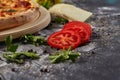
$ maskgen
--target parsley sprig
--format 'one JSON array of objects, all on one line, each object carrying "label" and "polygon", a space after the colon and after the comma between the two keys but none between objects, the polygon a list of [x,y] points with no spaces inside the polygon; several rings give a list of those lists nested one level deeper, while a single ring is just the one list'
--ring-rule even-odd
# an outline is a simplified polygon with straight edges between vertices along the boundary
[{"label": "parsley sprig", "polygon": [[6,48],[7,46],[6,51],[15,52],[17,50],[18,46],[17,44],[12,44],[13,39],[12,36],[7,36],[5,40]]},{"label": "parsley sprig", "polygon": [[46,45],[47,44],[47,40],[45,40],[45,37],[41,36],[36,36],[29,34],[26,35],[21,38],[21,39],[23,43],[29,44],[33,44],[37,46],[42,45]]},{"label": "parsley sprig", "polygon": [[51,0],[36,0],[37,4],[38,3],[47,9],[49,9],[52,5]]},{"label": "parsley sprig", "polygon": [[56,16],[54,19],[55,23],[62,24],[64,24],[68,22],[68,20],[59,16]]},{"label": "parsley sprig", "polygon": [[11,52],[5,52],[3,55],[3,57],[7,59],[7,61],[13,62],[21,64],[25,62],[26,59],[30,59],[34,60],[35,59],[39,59],[39,57],[36,53],[32,52],[13,52],[15,53]]},{"label": "parsley sprig", "polygon": [[55,4],[60,3],[63,1],[61,0],[36,0],[37,4],[38,3],[47,9],[48,9]]},{"label": "parsley sprig", "polygon": [[7,58],[7,61],[18,63],[21,64],[19,63],[24,63],[26,59],[33,59],[31,60],[35,59],[39,59],[39,55],[38,55],[34,52],[16,52],[18,47],[18,45],[12,44],[13,39],[12,36],[8,36],[7,38],[6,36],[5,42],[7,47],[6,52],[3,52],[3,56],[6,60]]},{"label": "parsley sprig", "polygon": [[70,47],[68,50],[64,50],[58,51],[54,54],[56,55],[50,55],[49,58],[51,61],[51,63],[56,63],[63,62],[67,60],[71,60],[73,62],[82,54],[78,52],[72,52]]}]

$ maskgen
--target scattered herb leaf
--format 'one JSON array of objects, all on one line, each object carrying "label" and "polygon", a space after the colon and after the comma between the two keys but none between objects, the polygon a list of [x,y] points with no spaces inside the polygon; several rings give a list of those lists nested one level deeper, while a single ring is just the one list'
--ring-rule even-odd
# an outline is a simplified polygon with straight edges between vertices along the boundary
[{"label": "scattered herb leaf", "polygon": [[3,57],[7,59],[7,61],[18,63],[20,64],[25,63],[23,62],[27,59],[39,59],[39,55],[35,54],[37,53],[29,52],[19,52],[21,53],[13,52],[8,52],[10,53],[7,52],[5,53],[3,53]]},{"label": "scattered herb leaf", "polygon": [[51,6],[52,5],[50,0],[36,0],[37,4],[38,3],[47,9],[49,9]]},{"label": "scattered herb leaf", "polygon": [[54,23],[64,24],[68,22],[69,21],[61,17],[57,16],[56,16],[54,20],[56,22]]},{"label": "scattered herb leaf", "polygon": [[34,36],[30,34],[26,34],[28,35],[23,36],[21,39],[23,43],[27,43],[36,45],[37,46],[42,45],[46,45],[47,44],[47,40],[46,42],[45,37],[41,36]]},{"label": "scattered herb leaf", "polygon": [[78,58],[79,55],[81,55],[76,52],[73,53],[75,54],[69,54],[69,58],[73,63],[77,57]]},{"label": "scattered herb leaf", "polygon": [[6,51],[15,52],[17,50],[18,46],[19,45],[12,44],[13,39],[12,36],[7,36],[5,40],[5,43],[7,47]]},{"label": "scattered herb leaf", "polygon": [[7,61],[13,62],[21,64],[24,63],[25,60],[28,59],[39,59],[39,55],[35,54],[37,53],[31,52],[16,52],[16,51],[18,47],[18,45],[16,45],[12,44],[13,38],[12,40],[12,36],[7,36],[5,40],[5,41],[7,48],[6,52],[3,53],[3,56],[6,60],[7,58]]},{"label": "scattered herb leaf", "polygon": [[61,3],[63,1],[61,0],[36,0],[37,4],[38,3],[47,9],[48,9],[52,6],[57,3]]},{"label": "scattered herb leaf", "polygon": [[49,0],[44,2],[43,1],[42,6],[45,7],[47,9],[49,9],[51,6],[51,4]]},{"label": "scattered herb leaf", "polygon": [[49,58],[51,61],[51,63],[56,63],[63,62],[67,60],[71,60],[73,63],[75,60],[76,59],[81,55],[79,52],[72,52],[70,47],[68,50],[64,50],[58,51],[54,54],[56,55],[50,55]]}]

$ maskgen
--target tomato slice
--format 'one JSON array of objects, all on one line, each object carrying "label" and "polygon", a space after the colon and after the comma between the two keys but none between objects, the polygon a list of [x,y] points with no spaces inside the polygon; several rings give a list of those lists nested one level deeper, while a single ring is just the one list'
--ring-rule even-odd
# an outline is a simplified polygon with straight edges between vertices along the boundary
[{"label": "tomato slice", "polygon": [[69,31],[73,31],[76,33],[74,34],[79,34],[81,38],[82,42],[81,40],[82,44],[83,44],[89,41],[90,39],[90,38],[92,31],[90,26],[88,26],[90,25],[83,22],[77,21],[73,21],[71,22],[70,22],[65,25],[64,26],[63,30],[61,31],[71,30]]},{"label": "tomato slice", "polygon": [[70,22],[64,25],[64,29],[63,27],[62,31],[59,31],[52,34],[48,37],[48,44],[53,47],[60,49],[68,49],[70,46],[73,50],[74,49],[80,45],[81,44],[83,44],[89,41],[90,39],[91,33],[92,35],[92,30],[90,25],[86,23],[78,21],[73,21],[71,22]]},{"label": "tomato slice", "polygon": [[92,33],[92,29],[90,25],[91,24],[89,24],[82,22],[78,22],[84,25],[82,26],[86,28],[85,29],[89,32],[90,36]]},{"label": "tomato slice", "polygon": [[92,34],[92,30],[90,25],[86,23],[78,21],[74,21],[70,22],[66,24],[65,24],[63,29],[73,27],[82,27],[87,30],[87,31],[89,34],[90,36]]},{"label": "tomato slice", "polygon": [[81,39],[79,35],[74,33],[73,31],[62,31],[64,32],[60,31],[58,32],[56,32],[52,34],[48,37],[48,44],[53,47],[60,49],[68,49],[70,46],[73,50],[74,49],[80,45],[81,43]]},{"label": "tomato slice", "polygon": [[90,37],[89,32],[88,34],[87,30],[82,27],[68,27],[70,28],[66,28],[61,31],[73,31],[75,33],[73,34],[78,34],[81,38],[81,43],[83,44],[89,41]]}]

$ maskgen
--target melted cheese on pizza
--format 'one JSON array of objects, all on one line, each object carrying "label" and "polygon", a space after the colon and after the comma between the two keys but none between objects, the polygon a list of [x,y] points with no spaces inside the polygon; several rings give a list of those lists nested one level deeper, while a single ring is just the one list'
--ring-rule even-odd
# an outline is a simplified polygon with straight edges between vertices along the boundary
[{"label": "melted cheese on pizza", "polygon": [[5,17],[17,14],[18,13],[26,11],[30,9],[31,8],[35,7],[31,0],[0,0],[0,17]]}]

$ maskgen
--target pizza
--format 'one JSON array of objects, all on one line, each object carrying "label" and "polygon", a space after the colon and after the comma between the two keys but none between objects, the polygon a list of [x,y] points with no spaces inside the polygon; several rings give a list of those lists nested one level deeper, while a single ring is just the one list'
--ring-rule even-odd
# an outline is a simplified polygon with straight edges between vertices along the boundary
[{"label": "pizza", "polygon": [[31,21],[34,19],[37,19],[40,15],[39,9],[39,5],[33,1],[31,0],[0,0],[0,30],[4,30],[10,28],[16,27],[22,25]]}]

